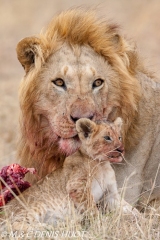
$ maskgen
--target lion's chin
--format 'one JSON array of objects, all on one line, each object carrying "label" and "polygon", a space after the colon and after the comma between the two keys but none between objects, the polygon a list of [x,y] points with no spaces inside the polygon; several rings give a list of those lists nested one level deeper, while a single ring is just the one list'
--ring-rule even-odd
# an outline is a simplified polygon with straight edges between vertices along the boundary
[{"label": "lion's chin", "polygon": [[60,138],[59,143],[59,148],[61,152],[67,156],[71,155],[77,151],[80,147],[81,143],[78,137],[79,136],[76,136],[72,138]]}]

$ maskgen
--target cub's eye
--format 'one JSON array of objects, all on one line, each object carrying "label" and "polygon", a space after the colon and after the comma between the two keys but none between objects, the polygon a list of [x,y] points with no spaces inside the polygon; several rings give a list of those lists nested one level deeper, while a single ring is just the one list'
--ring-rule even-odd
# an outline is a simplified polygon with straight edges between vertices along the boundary
[{"label": "cub's eye", "polygon": [[109,136],[104,136],[104,139],[107,141],[112,141],[112,138]]},{"label": "cub's eye", "polygon": [[105,80],[99,79],[98,79],[94,81],[92,85],[92,87],[93,89],[102,85],[104,81]]},{"label": "cub's eye", "polygon": [[119,137],[119,141],[122,141],[122,137]]},{"label": "cub's eye", "polygon": [[52,80],[52,81],[56,86],[61,87],[66,89],[66,86],[64,80],[60,78],[55,79],[57,80]]}]

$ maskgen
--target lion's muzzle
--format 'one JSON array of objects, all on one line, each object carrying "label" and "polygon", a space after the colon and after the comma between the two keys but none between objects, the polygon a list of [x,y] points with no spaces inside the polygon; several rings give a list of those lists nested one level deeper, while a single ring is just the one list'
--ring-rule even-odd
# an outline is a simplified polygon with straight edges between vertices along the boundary
[{"label": "lion's muzzle", "polygon": [[90,100],[92,99],[86,99],[88,98],[82,99],[79,98],[72,104],[70,112],[70,117],[71,119],[74,123],[81,118],[87,118],[91,120],[93,120],[93,119],[95,115],[95,107],[92,101]]}]

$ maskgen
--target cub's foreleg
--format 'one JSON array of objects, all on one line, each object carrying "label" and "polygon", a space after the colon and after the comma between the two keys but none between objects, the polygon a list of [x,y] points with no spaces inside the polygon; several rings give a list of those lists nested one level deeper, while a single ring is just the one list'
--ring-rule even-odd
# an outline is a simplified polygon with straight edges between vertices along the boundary
[{"label": "cub's foreleg", "polygon": [[97,207],[95,202],[91,193],[91,185],[90,181],[86,175],[86,174],[79,173],[79,174],[75,172],[68,181],[67,184],[66,188],[68,195],[69,193],[70,198],[74,203],[75,206],[79,213],[83,213],[86,211],[91,209],[92,210],[95,212],[97,212]]},{"label": "cub's foreleg", "polygon": [[107,162],[107,169],[105,173],[105,190],[106,188],[105,197],[105,204],[107,207],[107,209],[112,211],[116,209],[118,207],[120,207],[120,197],[118,191],[116,179],[114,170],[112,168],[109,162]]}]

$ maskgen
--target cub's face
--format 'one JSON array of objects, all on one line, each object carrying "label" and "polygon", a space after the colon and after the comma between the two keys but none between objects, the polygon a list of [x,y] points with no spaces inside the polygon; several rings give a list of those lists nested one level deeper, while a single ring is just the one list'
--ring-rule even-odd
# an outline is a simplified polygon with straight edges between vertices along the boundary
[{"label": "cub's face", "polygon": [[82,143],[82,148],[84,152],[94,160],[105,161],[107,160],[111,162],[121,162],[123,158],[124,152],[124,148],[122,143],[121,130],[122,122],[121,118],[117,118],[113,123],[106,122],[102,122],[97,124],[87,119],[84,118],[77,121],[76,126],[78,133],[80,139]]}]

